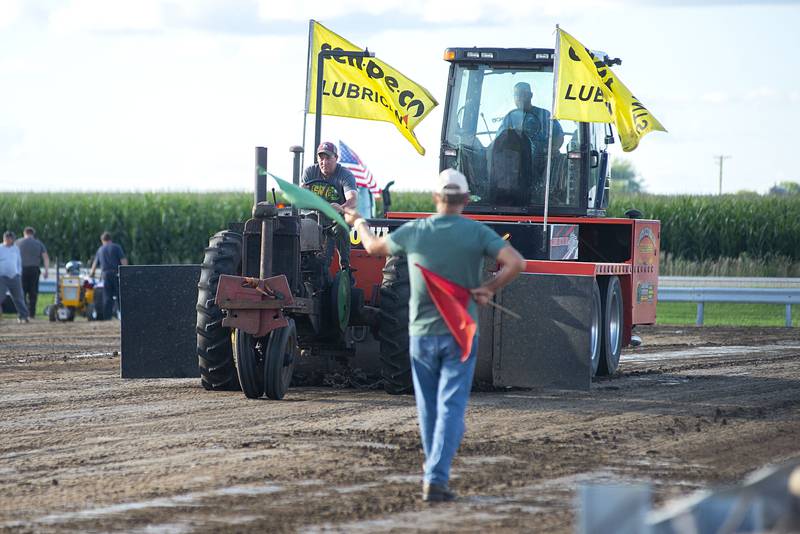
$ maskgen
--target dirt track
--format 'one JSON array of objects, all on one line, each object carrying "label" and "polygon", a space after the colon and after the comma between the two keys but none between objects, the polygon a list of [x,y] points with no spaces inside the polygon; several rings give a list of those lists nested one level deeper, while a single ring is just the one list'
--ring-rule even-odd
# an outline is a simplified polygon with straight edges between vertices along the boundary
[{"label": "dirt track", "polygon": [[418,501],[421,458],[412,396],[391,397],[381,392],[318,388],[295,389],[281,402],[247,400],[241,393],[207,393],[196,380],[120,380],[118,322],[53,324],[39,320],[25,326],[2,320],[0,332],[0,531],[127,531],[131,532],[278,531],[332,531],[367,532],[401,530],[510,531],[572,531],[574,516],[572,497],[577,484],[586,481],[648,480],[654,485],[659,501],[710,484],[734,482],[754,468],[800,455],[800,334],[797,329],[666,328],[639,329],[646,345],[623,353],[621,376],[596,382],[591,393],[512,391],[474,394],[468,414],[468,431],[454,467],[453,487],[464,497],[458,503],[429,507]]}]

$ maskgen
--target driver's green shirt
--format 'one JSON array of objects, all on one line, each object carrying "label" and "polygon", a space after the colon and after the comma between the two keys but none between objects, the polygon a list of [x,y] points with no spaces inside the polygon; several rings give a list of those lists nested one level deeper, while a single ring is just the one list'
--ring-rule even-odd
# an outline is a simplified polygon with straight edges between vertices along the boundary
[{"label": "driver's green shirt", "polygon": [[[427,291],[423,277],[417,263],[454,282],[470,289],[480,286],[484,257],[495,259],[502,248],[507,244],[499,235],[486,225],[459,215],[434,215],[428,218],[408,222],[388,235],[387,242],[391,255],[407,255],[410,283],[409,320],[409,333],[416,336],[449,334],[449,330]],[[477,304],[470,299],[469,312],[477,325]]]}]

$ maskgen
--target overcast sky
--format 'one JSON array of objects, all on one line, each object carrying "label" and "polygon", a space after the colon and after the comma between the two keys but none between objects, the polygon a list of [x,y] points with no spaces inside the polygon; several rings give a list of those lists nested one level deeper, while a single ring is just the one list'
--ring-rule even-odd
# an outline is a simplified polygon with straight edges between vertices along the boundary
[{"label": "overcast sky", "polygon": [[[670,132],[648,134],[634,152],[622,155],[636,166],[648,191],[658,193],[715,193],[718,186],[717,155],[725,155],[723,189],[726,193],[745,189],[763,192],[778,181],[800,181],[797,158],[800,91],[800,4],[792,2],[574,0],[570,2],[473,0],[438,2],[427,0],[300,0],[280,2],[273,0],[0,0],[0,191],[95,190],[252,190],[254,146],[269,147],[269,171],[291,179],[290,145],[301,144],[309,18],[315,19],[359,46],[368,46],[378,57],[426,87],[442,103],[415,130],[428,155],[421,157],[390,123],[323,117],[323,137],[346,142],[369,165],[380,184],[394,179],[399,189],[424,190],[438,171],[438,150],[448,65],[442,58],[443,49],[453,46],[553,47],[555,23],[588,46],[624,60],[614,71]],[[314,122],[309,118],[309,140]]]}]

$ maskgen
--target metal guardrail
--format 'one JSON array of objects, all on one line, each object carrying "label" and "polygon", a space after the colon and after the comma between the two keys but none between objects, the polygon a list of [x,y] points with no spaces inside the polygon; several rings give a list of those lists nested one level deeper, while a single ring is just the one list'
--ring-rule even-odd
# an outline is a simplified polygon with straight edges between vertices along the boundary
[{"label": "metal guardrail", "polygon": [[659,276],[659,286],[676,287],[722,287],[731,288],[735,287],[758,288],[793,288],[800,289],[800,278],[782,278],[772,277],[768,278],[760,277],[723,277],[709,276],[705,277],[681,276]]},{"label": "metal guardrail", "polygon": [[739,278],[717,277],[659,277],[658,300],[666,302],[674,301],[683,302],[697,302],[696,325],[702,325],[704,320],[704,303],[709,302],[760,303],[785,304],[785,326],[792,327],[792,304],[800,304],[800,278]]},{"label": "metal guardrail", "polygon": [[55,293],[56,285],[55,278],[54,277],[47,279],[40,279],[38,289],[39,287],[39,293]]}]

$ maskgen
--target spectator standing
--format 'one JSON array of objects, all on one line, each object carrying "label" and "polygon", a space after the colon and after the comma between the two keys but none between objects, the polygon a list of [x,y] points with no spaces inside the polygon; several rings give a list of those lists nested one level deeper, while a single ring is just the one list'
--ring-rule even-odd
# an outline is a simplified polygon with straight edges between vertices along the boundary
[{"label": "spectator standing", "polygon": [[17,310],[18,316],[18,322],[23,323],[29,322],[27,309],[22,291],[21,278],[22,266],[20,252],[14,242],[16,235],[10,230],[3,233],[3,243],[0,247],[0,302],[4,299],[7,291],[11,294],[12,300]]},{"label": "spectator standing", "polygon": [[[468,185],[464,174],[447,168],[439,175],[434,196],[437,213],[431,217],[408,222],[384,237],[378,237],[371,233],[368,225],[358,212],[345,210],[345,219],[359,232],[365,250],[370,254],[407,256],[410,278],[409,325],[409,348],[422,444],[425,456],[422,499],[426,501],[450,501],[456,498],[448,485],[451,464],[462,439],[465,427],[464,417],[476,362],[477,331],[468,356],[462,361],[462,350],[428,293],[421,270],[413,266],[418,264],[470,290],[474,302],[470,302],[468,311],[477,326],[477,304],[486,305],[496,291],[508,284],[525,268],[525,262],[520,254],[494,231],[482,223],[463,217],[462,212],[469,199]],[[501,268],[493,278],[481,284],[484,257],[495,258]]]},{"label": "spectator standing", "polygon": [[113,298],[119,299],[119,288],[118,269],[120,265],[128,265],[128,261],[121,246],[113,242],[109,232],[104,232],[100,237],[102,245],[98,249],[91,267],[90,276],[94,277],[98,265],[101,270],[103,285],[103,319],[107,320],[111,318],[113,313]]},{"label": "spectator standing", "polygon": [[40,267],[43,263],[44,267],[43,278],[47,280],[49,272],[49,257],[46,248],[42,242],[35,237],[35,230],[31,227],[26,227],[23,232],[24,236],[16,241],[16,245],[19,249],[21,257],[22,268],[21,279],[23,292],[29,312],[31,318],[35,317],[37,304],[40,272]]}]

